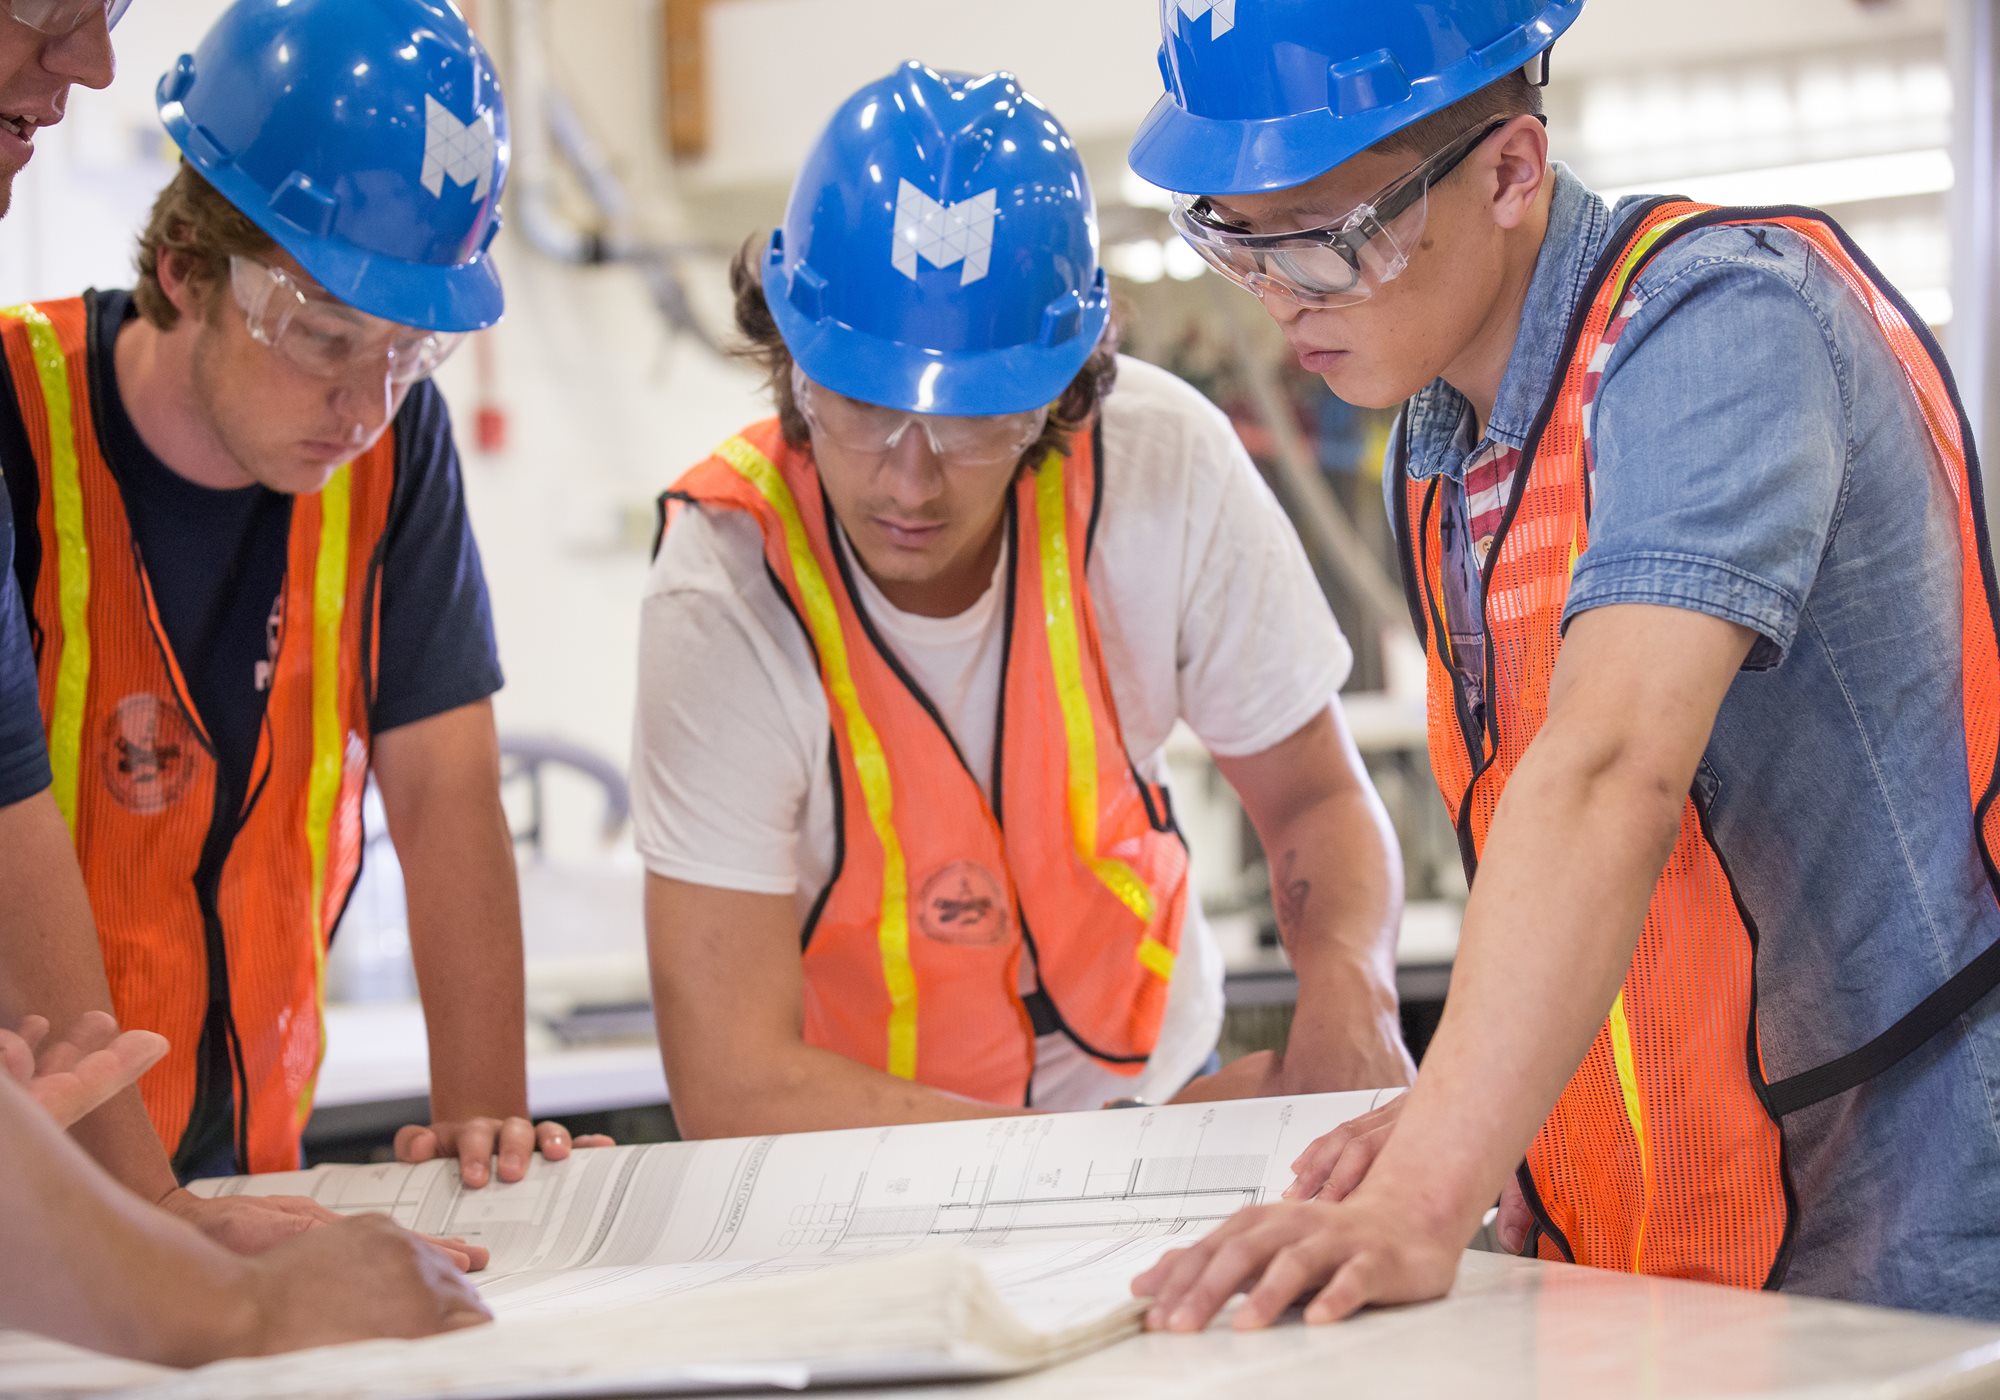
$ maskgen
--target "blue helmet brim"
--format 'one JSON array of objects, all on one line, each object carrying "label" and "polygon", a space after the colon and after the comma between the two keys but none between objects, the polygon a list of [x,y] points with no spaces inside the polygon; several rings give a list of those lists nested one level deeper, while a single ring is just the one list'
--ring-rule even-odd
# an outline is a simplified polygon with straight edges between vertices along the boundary
[{"label": "blue helmet brim", "polygon": [[195,159],[188,149],[189,123],[177,106],[160,112],[163,125],[201,176],[299,263],[333,297],[359,311],[398,324],[441,333],[461,333],[484,329],[498,322],[505,311],[504,289],[489,249],[465,263],[451,266],[409,262],[358,249],[340,239],[312,237],[271,210],[268,193],[233,165],[213,165]]},{"label": "blue helmet brim", "polygon": [[1445,108],[1527,64],[1552,44],[1580,13],[1583,0],[1550,0],[1537,22],[1524,27],[1512,42],[1464,59],[1442,73],[1417,80],[1402,101],[1345,116],[1327,108],[1262,119],[1207,118],[1185,111],[1170,94],[1161,96],[1142,123],[1127,154],[1131,169],[1147,182],[1176,193],[1219,196],[1268,192],[1300,186],[1348,161],[1389,136]]},{"label": "blue helmet brim", "polygon": [[1110,315],[1108,295],[1086,302],[1077,332],[1059,349],[1031,343],[978,351],[933,352],[887,341],[829,318],[811,320],[789,301],[769,258],[765,258],[762,282],[767,302],[790,354],[811,380],[852,399],[907,411],[948,415],[993,415],[1033,411],[1056,401],[1086,363],[1102,337]]}]

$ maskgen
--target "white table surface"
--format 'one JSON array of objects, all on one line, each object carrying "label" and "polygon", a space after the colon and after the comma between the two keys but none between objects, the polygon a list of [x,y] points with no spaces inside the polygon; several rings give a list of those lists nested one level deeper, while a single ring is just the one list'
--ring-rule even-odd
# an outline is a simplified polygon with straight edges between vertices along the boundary
[{"label": "white table surface", "polygon": [[[2000,1327],[1470,1253],[1454,1294],[1438,1303],[1370,1312],[1341,1325],[1309,1328],[1294,1320],[1258,1334],[1233,1334],[1224,1322],[1197,1336],[1143,1335],[1048,1371],[991,1384],[830,1392],[839,1397],[876,1392],[902,1400],[1099,1400],[1110,1395],[1172,1400],[1394,1397],[1398,1400],[1567,1400],[1624,1400],[1716,1400],[1721,1397],[1781,1396],[1791,1400],[1937,1400],[2000,1395]],[[105,1385],[140,1384],[161,1374],[152,1368],[115,1362],[20,1334],[0,1334],[0,1392],[68,1397],[100,1393]]]}]

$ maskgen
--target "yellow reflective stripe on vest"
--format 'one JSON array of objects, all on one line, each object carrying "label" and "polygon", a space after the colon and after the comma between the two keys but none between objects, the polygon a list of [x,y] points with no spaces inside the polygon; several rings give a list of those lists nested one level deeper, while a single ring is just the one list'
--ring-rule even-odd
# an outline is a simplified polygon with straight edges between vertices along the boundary
[{"label": "yellow reflective stripe on vest", "polygon": [[23,324],[28,333],[49,425],[51,449],[52,511],[55,526],[58,570],[58,598],[63,634],[48,732],[54,796],[70,831],[75,835],[82,728],[91,661],[88,610],[91,560],[85,526],[70,384],[65,355],[49,318],[33,305],[22,305],[0,313]]},{"label": "yellow reflective stripe on vest", "polygon": [[310,1115],[325,1047],[326,959],[325,897],[333,821],[343,782],[345,763],[345,735],[340,712],[341,646],[348,585],[352,476],[352,464],[341,467],[319,494],[321,525],[314,570],[312,601],[312,752],[307,794],[307,837],[311,867],[311,928],[320,1055],[298,1104],[298,1123],[302,1129]]},{"label": "yellow reflective stripe on vest", "polygon": [[887,1071],[893,1075],[913,1081],[917,1066],[917,986],[910,958],[905,857],[894,824],[890,772],[880,737],[861,707],[848,658],[838,608],[818,562],[794,498],[775,465],[745,439],[736,436],[718,448],[718,455],[760,492],[779,519],[807,625],[825,670],[827,687],[842,715],[866,810],[883,852],[882,900],[877,937],[891,1007],[887,1031]]},{"label": "yellow reflective stripe on vest", "polygon": [[1615,1000],[1608,1021],[1612,1052],[1629,1124],[1633,1132],[1641,1167],[1643,1196],[1633,1237],[1631,1268],[1634,1273],[1643,1272],[1643,1254],[1645,1230],[1654,1194],[1654,1168],[1630,1025],[1626,1010],[1624,993],[1622,989]]},{"label": "yellow reflective stripe on vest", "polygon": [[[1045,623],[1054,679],[1068,747],[1068,804],[1072,833],[1078,855],[1113,895],[1150,929],[1155,905],[1147,886],[1125,862],[1100,855],[1097,848],[1098,792],[1095,724],[1083,680],[1080,641],[1076,624],[1068,543],[1065,477],[1066,458],[1052,451],[1036,471],[1035,500]],[[1147,969],[1163,979],[1171,977],[1175,953],[1147,932],[1136,955]]]}]

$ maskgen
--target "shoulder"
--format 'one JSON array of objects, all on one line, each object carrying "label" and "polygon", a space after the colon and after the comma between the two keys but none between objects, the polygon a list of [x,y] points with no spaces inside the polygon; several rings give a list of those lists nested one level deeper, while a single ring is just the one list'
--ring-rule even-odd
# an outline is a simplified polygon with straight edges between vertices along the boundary
[{"label": "shoulder", "polygon": [[1262,484],[1227,416],[1195,388],[1168,371],[1150,363],[1120,355],[1116,383],[1103,408],[1104,477],[1107,496],[1140,496],[1157,503],[1178,503]]}]

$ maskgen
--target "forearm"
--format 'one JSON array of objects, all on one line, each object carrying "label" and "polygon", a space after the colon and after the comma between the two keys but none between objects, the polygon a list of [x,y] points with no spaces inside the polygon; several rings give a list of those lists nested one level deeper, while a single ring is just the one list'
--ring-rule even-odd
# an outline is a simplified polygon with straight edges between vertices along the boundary
[{"label": "forearm", "polygon": [[395,841],[404,870],[412,955],[425,1014],[430,1057],[433,1121],[527,1115],[525,1054],[525,981],[519,893],[511,841],[496,792],[465,795],[468,803],[426,803],[406,813]]},{"label": "forearm", "polygon": [[[52,796],[46,792],[0,810],[0,951],[0,1024],[14,1025],[28,1012],[44,1015],[56,1026],[70,1025],[85,1011],[101,1010],[115,1014],[91,908],[68,831]],[[73,1136],[111,1175],[148,1201],[156,1202],[176,1187],[170,1165],[135,1088],[124,1091],[76,1125]]]},{"label": "forearm", "polygon": [[1602,1025],[1631,962],[1653,888],[1676,834],[1684,791],[1588,754],[1538,742],[1522,760],[1499,806],[1466,913],[1450,998],[1409,1104],[1363,1188],[1396,1193],[1429,1218],[1469,1234],[1521,1158]]},{"label": "forearm", "polygon": [[249,1348],[256,1319],[248,1266],[189,1226],[119,1190],[10,1082],[0,1076],[0,1216],[0,1327],[23,1328],[93,1349],[165,1364],[192,1365]]},{"label": "forearm", "polygon": [[1277,926],[1298,981],[1298,999],[1280,1078],[1288,1093],[1406,1085],[1414,1071],[1402,1041],[1395,978],[1395,952],[1403,901],[1401,863],[1387,818],[1371,787],[1363,786],[1331,793],[1271,833],[1265,850],[1272,872],[1272,897]]},{"label": "forearm", "polygon": [[893,1076],[833,1052],[798,1042],[784,1046],[743,1047],[727,1056],[676,1054],[670,1046],[667,1056],[667,1076],[677,1126],[687,1138],[707,1138],[1014,1116],[1032,1111],[1024,1107],[984,1103]]}]

